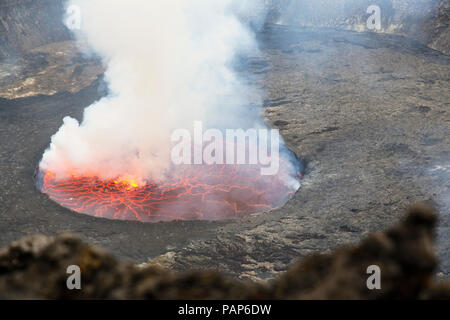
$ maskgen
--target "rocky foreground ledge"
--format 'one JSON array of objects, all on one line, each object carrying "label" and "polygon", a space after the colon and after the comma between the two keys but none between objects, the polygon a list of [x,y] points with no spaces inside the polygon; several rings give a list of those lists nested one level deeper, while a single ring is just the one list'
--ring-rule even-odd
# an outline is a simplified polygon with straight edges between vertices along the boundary
[{"label": "rocky foreground ledge", "polygon": [[[435,283],[434,272],[438,263],[434,251],[434,232],[437,216],[433,208],[425,204],[417,204],[409,208],[404,219],[386,231],[372,234],[358,245],[340,248],[328,254],[318,254],[310,256],[295,264],[279,278],[267,284],[233,281],[216,272],[196,271],[176,273],[151,263],[143,267],[119,260],[104,250],[85,243],[76,236],[67,234],[55,237],[37,236],[23,239],[0,250],[0,299],[40,298],[55,299],[450,299],[450,282]],[[71,265],[78,265],[81,270],[82,290],[68,290],[66,284],[68,276],[67,267]],[[381,290],[371,290],[367,289],[367,266],[376,265],[381,268]]]}]

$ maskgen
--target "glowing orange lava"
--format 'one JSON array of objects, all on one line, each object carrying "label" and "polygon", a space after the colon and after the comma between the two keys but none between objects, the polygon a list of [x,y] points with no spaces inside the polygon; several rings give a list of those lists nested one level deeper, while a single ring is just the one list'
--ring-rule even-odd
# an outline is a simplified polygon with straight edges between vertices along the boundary
[{"label": "glowing orange lava", "polygon": [[53,200],[63,206],[77,212],[110,219],[131,220],[150,222],[173,220],[208,219],[213,220],[237,217],[251,213],[266,211],[282,206],[298,189],[301,176],[300,171],[289,166],[281,168],[278,175],[270,176],[261,176],[258,166],[244,165],[188,165],[174,167],[163,183],[156,184],[148,182],[142,185],[131,179],[115,179],[104,181],[92,176],[75,176],[62,180],[56,180],[54,175],[50,172],[40,173],[41,191],[49,196]]}]

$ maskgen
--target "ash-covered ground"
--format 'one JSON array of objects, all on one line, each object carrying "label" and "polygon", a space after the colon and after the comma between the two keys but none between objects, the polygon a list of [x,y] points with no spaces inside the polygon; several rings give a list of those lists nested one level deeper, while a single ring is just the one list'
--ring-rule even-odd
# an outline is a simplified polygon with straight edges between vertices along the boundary
[{"label": "ash-covered ground", "polygon": [[[244,59],[239,69],[250,81],[262,88],[266,96],[264,110],[267,121],[280,130],[290,148],[305,162],[306,172],[301,190],[283,208],[237,220],[217,222],[199,221],[148,224],[98,219],[74,213],[57,205],[36,189],[33,175],[43,152],[65,116],[70,115],[80,119],[84,108],[105,94],[105,85],[99,80],[92,82],[101,69],[99,65],[82,59],[72,52],[69,56],[71,72],[55,72],[53,52],[62,52],[71,46],[61,44],[61,49],[35,54],[40,58],[29,65],[30,71],[24,79],[18,79],[2,65],[4,97],[17,85],[22,96],[27,96],[27,91],[42,92],[34,84],[51,78],[59,92],[50,96],[36,96],[11,100],[0,99],[0,232],[0,247],[24,236],[36,234],[54,235],[63,231],[79,233],[87,242],[105,247],[115,254],[138,263],[152,261],[176,270],[197,269],[217,269],[235,277],[255,280],[273,278],[295,260],[314,252],[325,252],[344,244],[355,243],[372,231],[383,229],[397,220],[407,205],[418,200],[434,200],[441,214],[438,235],[438,255],[441,261],[439,276],[450,276],[450,231],[449,227],[450,183],[450,57],[414,41],[399,36],[324,29],[301,29],[270,24],[258,36],[261,49],[261,56]],[[85,88],[80,91],[70,90],[74,85]],[[33,75],[38,76],[39,82],[28,80]],[[67,64],[58,62],[58,69]]]}]

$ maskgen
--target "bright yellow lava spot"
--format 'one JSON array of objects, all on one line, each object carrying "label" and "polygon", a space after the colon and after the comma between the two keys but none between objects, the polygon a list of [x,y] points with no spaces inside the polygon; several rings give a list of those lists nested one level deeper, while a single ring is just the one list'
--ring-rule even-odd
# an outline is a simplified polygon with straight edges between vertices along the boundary
[{"label": "bright yellow lava spot", "polygon": [[123,186],[128,187],[127,190],[131,189],[132,188],[138,188],[139,186],[139,184],[134,181],[136,180],[132,179],[122,179],[118,180],[113,180],[114,185],[115,184],[119,184]]}]

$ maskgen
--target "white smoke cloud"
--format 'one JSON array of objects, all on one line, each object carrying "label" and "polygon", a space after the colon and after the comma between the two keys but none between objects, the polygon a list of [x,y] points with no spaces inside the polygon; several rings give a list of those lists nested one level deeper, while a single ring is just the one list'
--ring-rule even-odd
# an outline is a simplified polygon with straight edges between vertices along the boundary
[{"label": "white smoke cloud", "polygon": [[105,78],[109,85],[109,95],[85,109],[82,123],[67,116],[62,126],[52,138],[51,143],[40,164],[41,170],[53,172],[57,178],[66,178],[69,174],[82,175],[95,175],[105,179],[127,176],[149,179],[159,179],[170,164],[171,131],[178,128],[190,128],[196,119],[207,124],[224,127],[239,123],[244,128],[252,118],[244,117],[247,92],[254,89],[244,84],[229,66],[237,54],[255,51],[256,45],[252,34],[238,19],[246,12],[250,12],[257,1],[209,0],[71,0],[68,4],[78,6],[81,10],[81,28],[76,34],[88,43],[93,51],[102,57],[107,67]]}]

